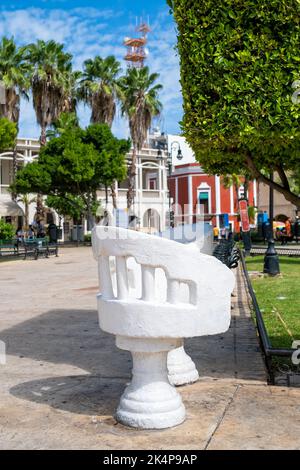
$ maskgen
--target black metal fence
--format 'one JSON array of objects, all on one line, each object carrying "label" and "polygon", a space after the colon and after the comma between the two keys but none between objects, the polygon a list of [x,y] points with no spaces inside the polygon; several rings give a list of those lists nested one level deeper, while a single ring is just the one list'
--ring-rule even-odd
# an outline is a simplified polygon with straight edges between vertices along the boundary
[{"label": "black metal fence", "polygon": [[295,350],[294,349],[278,348],[274,348],[271,343],[263,318],[255,293],[253,289],[247,268],[245,259],[244,254],[240,249],[240,257],[245,278],[247,286],[251,299],[255,315],[257,328],[262,351],[264,356],[269,376],[269,380],[271,384],[275,384],[275,378],[274,369],[272,365],[272,357],[280,357],[291,358],[291,357]]}]

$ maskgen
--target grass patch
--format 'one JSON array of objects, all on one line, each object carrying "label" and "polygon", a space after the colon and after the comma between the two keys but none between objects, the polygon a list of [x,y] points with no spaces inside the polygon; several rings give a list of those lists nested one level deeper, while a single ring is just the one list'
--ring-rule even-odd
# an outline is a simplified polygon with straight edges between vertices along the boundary
[{"label": "grass patch", "polygon": [[[281,256],[280,258],[280,269],[283,277],[272,278],[262,277],[251,280],[264,320],[271,341],[272,347],[285,348],[291,348],[293,340],[300,340],[300,259]],[[263,271],[264,256],[259,256],[246,259],[248,271]]]}]

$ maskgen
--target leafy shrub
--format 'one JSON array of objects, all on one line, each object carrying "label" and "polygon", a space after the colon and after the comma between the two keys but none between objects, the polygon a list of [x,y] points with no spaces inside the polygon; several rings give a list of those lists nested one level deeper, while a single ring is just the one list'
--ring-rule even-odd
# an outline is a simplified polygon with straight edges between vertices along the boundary
[{"label": "leafy shrub", "polygon": [[84,242],[89,243],[91,243],[91,234],[85,234],[84,237]]},{"label": "leafy shrub", "polygon": [[2,220],[0,220],[0,240],[9,240],[13,238],[15,233],[14,227],[10,224],[5,222]]}]

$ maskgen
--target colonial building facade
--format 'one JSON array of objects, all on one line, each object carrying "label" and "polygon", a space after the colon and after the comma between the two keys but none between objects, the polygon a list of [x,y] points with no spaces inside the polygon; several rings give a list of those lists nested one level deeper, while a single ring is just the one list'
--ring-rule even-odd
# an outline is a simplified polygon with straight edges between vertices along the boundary
[{"label": "colonial building facade", "polygon": [[[169,206],[168,175],[168,153],[163,143],[160,134],[149,135],[146,144],[137,156],[137,165],[134,202],[130,212],[135,216],[137,228],[148,231],[164,230],[167,222]],[[24,224],[24,218],[25,208],[23,203],[19,201],[12,201],[11,196],[8,190],[13,178],[14,152],[8,151],[0,154],[0,216],[17,227]],[[15,154],[18,169],[38,158],[40,147],[39,141],[34,139],[19,138],[17,142]],[[47,208],[44,222],[46,224],[53,220],[58,225],[62,224],[64,239],[71,239],[78,236],[77,228],[72,220],[60,218],[53,210]],[[115,215],[111,197],[104,188],[100,188],[97,195],[101,204],[98,218],[111,221]],[[127,201],[127,181],[116,185],[117,207],[126,213]],[[33,201],[29,207],[29,224],[35,219],[36,205]],[[89,231],[87,221],[83,219],[80,233],[85,233]],[[127,156],[127,163],[130,164],[132,156],[132,150]]]},{"label": "colonial building facade", "polygon": [[[164,135],[157,130],[149,135],[143,148],[137,156],[137,163],[135,187],[135,196],[130,215],[135,216],[135,223],[138,229],[148,231],[164,230],[170,223],[169,214],[174,212],[174,224],[194,223],[199,215],[213,225],[222,228],[227,219],[234,231],[239,231],[238,208],[238,199],[243,196],[244,186],[225,188],[222,182],[222,177],[215,175],[207,175],[196,161],[192,150],[182,136],[174,135]],[[38,158],[40,147],[39,140],[27,138],[20,138],[17,142],[15,157],[13,151],[7,151],[0,154],[0,216],[17,226],[24,222],[25,203],[19,201],[12,201],[8,188],[12,180],[14,159],[18,168]],[[106,192],[103,188],[99,188],[98,198],[101,203],[98,217],[108,223],[112,221],[118,211],[114,209],[110,192]],[[46,225],[52,220],[63,227],[63,235],[66,240],[79,236],[72,220],[60,218],[53,210],[47,208],[45,220]],[[249,205],[267,210],[267,199],[263,202],[263,192],[255,181],[250,183],[248,195]],[[117,208],[126,214],[127,200],[127,181],[116,185]],[[34,220],[37,205],[33,202],[29,207],[29,223]],[[81,232],[85,233],[89,231],[87,220],[82,220]],[[284,212],[280,205],[275,203],[274,214]],[[127,155],[127,163],[131,164],[132,152]]]},{"label": "colonial building facade", "polygon": [[[158,133],[156,134],[150,134],[144,146],[137,156],[137,160],[135,182],[135,195],[133,204],[129,216],[135,216],[137,229],[148,231],[164,230],[168,223],[169,201],[168,178],[168,153],[165,144],[165,137]],[[127,180],[116,185],[117,207],[122,211],[127,211]],[[116,213],[113,207],[111,196],[106,202],[106,196],[104,189],[98,191],[98,198],[101,202],[101,208],[106,210],[109,219],[113,218]],[[132,150],[127,156],[127,162],[129,165],[132,157]]]},{"label": "colonial building facade", "polygon": [[[16,226],[22,226],[25,208],[24,204],[20,202],[12,201],[11,195],[9,192],[9,187],[13,179],[14,167],[15,163],[17,169],[38,158],[40,147],[39,141],[35,139],[25,138],[18,139],[15,151],[6,151],[0,154],[0,217]],[[29,206],[29,220],[33,220],[35,209],[34,203]]]}]

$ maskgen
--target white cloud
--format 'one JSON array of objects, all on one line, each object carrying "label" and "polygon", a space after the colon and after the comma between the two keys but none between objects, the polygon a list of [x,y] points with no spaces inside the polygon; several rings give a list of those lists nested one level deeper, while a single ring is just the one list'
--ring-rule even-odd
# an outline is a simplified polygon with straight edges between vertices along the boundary
[{"label": "white cloud", "polygon": [[[108,55],[115,55],[123,64],[124,71],[126,66],[123,60],[125,50],[122,44],[124,36],[132,34],[131,28],[126,29],[127,18],[123,11],[104,10],[93,8],[76,8],[69,10],[59,9],[47,10],[42,7],[0,11],[0,29],[3,35],[14,36],[18,44],[25,44],[40,39],[47,40],[52,39],[65,44],[66,50],[73,54],[74,69],[81,69],[83,61],[98,54],[104,57]],[[181,117],[181,96],[179,80],[179,61],[175,51],[176,37],[175,26],[171,23],[167,13],[163,11],[157,13],[155,17],[151,19],[151,27],[152,31],[149,35],[148,49],[150,53],[147,62],[151,70],[160,73],[159,81],[164,87],[160,97],[164,107],[161,123],[165,126],[164,130],[174,133],[179,131],[178,121]],[[31,103],[22,102],[21,112],[20,133],[27,136],[37,137],[39,133]],[[128,125],[122,118],[117,117],[114,124],[113,130],[120,136],[128,137]],[[82,125],[88,124],[89,118],[89,110],[80,105],[79,114]],[[124,25],[120,24],[122,15],[124,15]]]}]

